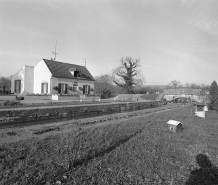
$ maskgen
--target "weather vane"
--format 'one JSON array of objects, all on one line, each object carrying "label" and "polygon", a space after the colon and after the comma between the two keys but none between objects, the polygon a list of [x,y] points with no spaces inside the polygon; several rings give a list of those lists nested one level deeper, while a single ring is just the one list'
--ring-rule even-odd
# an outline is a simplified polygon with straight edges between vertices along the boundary
[{"label": "weather vane", "polygon": [[86,59],[84,59],[84,65],[86,68]]},{"label": "weather vane", "polygon": [[52,52],[55,56],[54,60],[56,60],[56,56],[58,53],[56,51],[57,46],[57,42],[56,40],[55,51],[56,52]]}]

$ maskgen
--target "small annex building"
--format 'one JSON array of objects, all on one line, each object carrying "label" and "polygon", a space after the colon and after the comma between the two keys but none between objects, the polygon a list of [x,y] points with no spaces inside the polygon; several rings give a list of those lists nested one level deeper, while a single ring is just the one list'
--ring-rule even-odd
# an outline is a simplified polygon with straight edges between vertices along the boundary
[{"label": "small annex building", "polygon": [[183,130],[183,127],[181,122],[173,120],[170,120],[167,122],[168,126],[168,130],[175,133]]},{"label": "small annex building", "polygon": [[196,101],[200,101],[201,99],[201,97],[200,93],[201,89],[190,89],[184,88],[181,88],[177,89],[165,89],[163,93],[165,99],[170,101],[175,98],[179,98],[183,97],[185,98],[189,98]]},{"label": "small annex building", "polygon": [[37,94],[94,94],[94,82],[95,80],[91,74],[86,67],[74,64],[60,62],[46,59],[42,59],[41,61],[34,66],[29,66],[25,65],[12,77],[11,84],[11,92],[18,95]]}]

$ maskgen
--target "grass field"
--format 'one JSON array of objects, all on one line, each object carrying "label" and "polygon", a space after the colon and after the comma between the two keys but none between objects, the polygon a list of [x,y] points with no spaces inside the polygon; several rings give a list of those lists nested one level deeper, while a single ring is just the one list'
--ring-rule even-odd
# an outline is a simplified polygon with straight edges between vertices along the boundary
[{"label": "grass field", "polygon": [[[218,111],[209,111],[206,115],[206,120],[193,116],[192,107],[184,107],[182,108],[147,116],[134,117],[124,120],[115,120],[116,124],[109,124],[96,127],[83,128],[69,132],[64,132],[44,138],[35,138],[8,144],[2,144],[0,147],[0,184],[107,184],[192,184],[193,181],[202,181],[206,184],[218,184],[217,170],[218,162]],[[174,119],[183,123],[184,129],[181,133],[168,132],[166,122],[170,119]]]}]

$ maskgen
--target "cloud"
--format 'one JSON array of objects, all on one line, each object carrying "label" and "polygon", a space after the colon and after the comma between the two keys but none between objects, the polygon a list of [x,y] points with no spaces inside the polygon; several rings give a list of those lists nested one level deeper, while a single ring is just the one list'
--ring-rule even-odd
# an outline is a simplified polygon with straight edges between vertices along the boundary
[{"label": "cloud", "polygon": [[188,12],[187,22],[192,25],[210,34],[217,35],[218,29],[218,13],[217,9],[218,5],[218,1],[210,0],[204,0],[200,1],[192,0],[182,0],[181,2],[181,6],[185,11],[189,11]]}]

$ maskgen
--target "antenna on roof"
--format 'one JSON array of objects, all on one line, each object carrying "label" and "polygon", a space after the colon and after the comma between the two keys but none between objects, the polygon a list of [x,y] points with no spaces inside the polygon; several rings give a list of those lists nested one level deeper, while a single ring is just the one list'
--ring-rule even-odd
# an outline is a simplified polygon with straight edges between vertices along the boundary
[{"label": "antenna on roof", "polygon": [[59,53],[56,53],[57,43],[57,42],[56,40],[55,51],[56,52],[52,52],[55,56],[54,60],[56,60],[56,55]]},{"label": "antenna on roof", "polygon": [[84,64],[86,68],[86,59],[84,59]]}]

